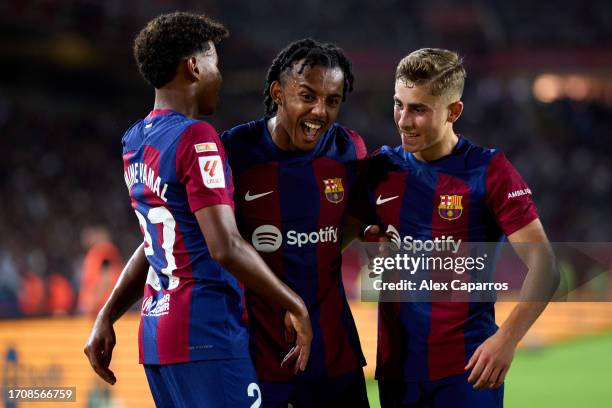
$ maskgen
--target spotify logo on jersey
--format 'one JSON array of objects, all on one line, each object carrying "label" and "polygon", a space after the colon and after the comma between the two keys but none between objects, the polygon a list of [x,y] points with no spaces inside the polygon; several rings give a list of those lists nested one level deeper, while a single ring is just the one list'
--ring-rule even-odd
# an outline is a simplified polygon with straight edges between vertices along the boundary
[{"label": "spotify logo on jersey", "polygon": [[280,230],[276,226],[270,225],[263,225],[256,228],[253,232],[252,237],[252,241],[253,245],[258,251],[265,252],[273,252],[279,249],[282,243],[282,235]]},{"label": "spotify logo on jersey", "polygon": [[[339,241],[338,228],[334,226],[325,226],[315,231],[305,232],[299,232],[295,230],[291,230],[287,231],[285,239],[286,245],[291,246],[295,246],[299,248],[310,245],[325,244],[337,244]],[[255,229],[252,235],[252,241],[253,245],[258,251],[265,252],[273,252],[279,249],[283,241],[282,233],[276,226],[270,225],[262,225]]]}]

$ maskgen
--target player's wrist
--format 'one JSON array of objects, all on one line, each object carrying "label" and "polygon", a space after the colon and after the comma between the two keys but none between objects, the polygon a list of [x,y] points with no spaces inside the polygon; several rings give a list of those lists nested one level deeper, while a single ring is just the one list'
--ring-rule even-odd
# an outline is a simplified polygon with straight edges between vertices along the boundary
[{"label": "player's wrist", "polygon": [[304,318],[308,316],[308,310],[305,304],[299,295],[295,294],[294,304],[292,308],[293,309],[289,309],[290,313],[291,313],[297,317],[302,318]]},{"label": "player's wrist", "polygon": [[498,331],[497,334],[503,343],[515,347],[517,346],[521,338],[516,331],[506,325],[501,327]]}]

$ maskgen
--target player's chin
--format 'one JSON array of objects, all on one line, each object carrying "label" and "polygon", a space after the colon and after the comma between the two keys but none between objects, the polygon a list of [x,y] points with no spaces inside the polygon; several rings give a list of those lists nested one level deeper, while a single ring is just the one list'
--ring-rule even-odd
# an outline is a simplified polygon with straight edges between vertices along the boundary
[{"label": "player's chin", "polygon": [[416,153],[422,150],[422,146],[420,144],[410,143],[406,143],[402,141],[402,146],[405,151],[411,153]]},{"label": "player's chin", "polygon": [[317,132],[316,136],[310,136],[302,134],[298,134],[296,140],[294,140],[294,144],[297,149],[303,151],[310,151],[315,148],[323,132]]}]

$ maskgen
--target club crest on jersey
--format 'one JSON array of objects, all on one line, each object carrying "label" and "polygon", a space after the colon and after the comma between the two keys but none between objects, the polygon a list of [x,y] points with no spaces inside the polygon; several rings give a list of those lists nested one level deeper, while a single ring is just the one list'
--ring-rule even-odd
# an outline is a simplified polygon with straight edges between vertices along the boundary
[{"label": "club crest on jersey", "polygon": [[329,201],[332,203],[338,203],[342,201],[344,197],[344,189],[342,183],[342,178],[333,178],[331,179],[324,179],[323,182],[325,186],[324,192],[327,199]]},{"label": "club crest on jersey", "polygon": [[462,200],[463,197],[460,195],[440,195],[440,203],[438,207],[438,212],[441,218],[451,221],[457,219],[461,216],[463,211]]}]

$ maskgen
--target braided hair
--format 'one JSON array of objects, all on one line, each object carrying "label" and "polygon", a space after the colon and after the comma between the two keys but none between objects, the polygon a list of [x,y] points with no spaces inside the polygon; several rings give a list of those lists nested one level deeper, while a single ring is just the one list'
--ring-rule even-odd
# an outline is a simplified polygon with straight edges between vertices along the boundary
[{"label": "braided hair", "polygon": [[302,61],[298,71],[301,75],[305,67],[321,66],[331,68],[340,67],[344,75],[344,83],[342,97],[343,102],[346,98],[346,94],[352,91],[354,79],[351,62],[347,58],[339,47],[331,43],[322,43],[312,39],[306,38],[291,43],[278,54],[273,61],[267,72],[264,90],[265,115],[273,116],[277,111],[277,105],[272,98],[269,91],[271,84],[275,81],[280,81],[292,69],[294,64],[298,61]]}]

